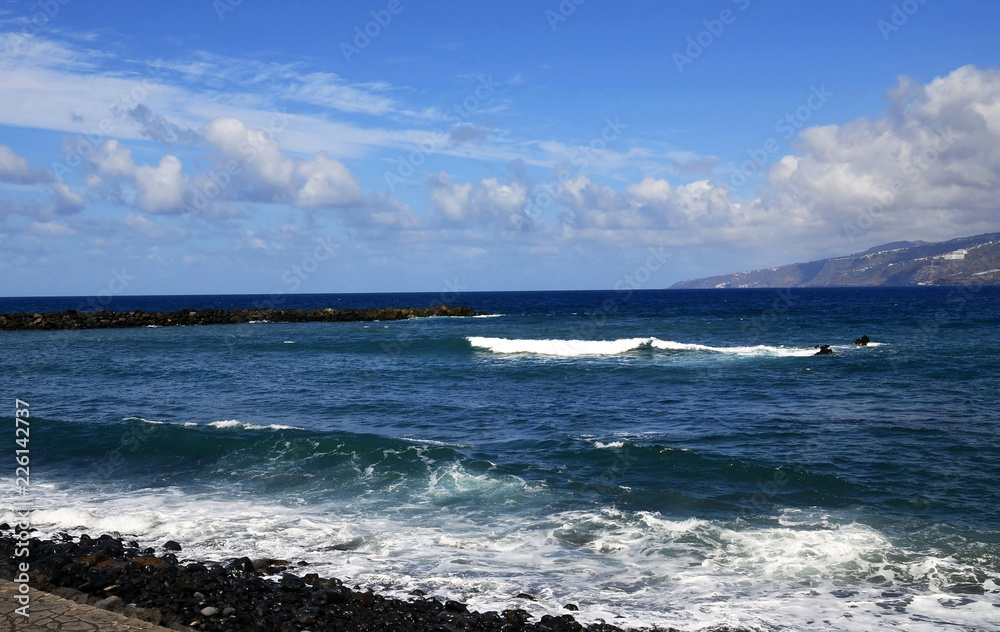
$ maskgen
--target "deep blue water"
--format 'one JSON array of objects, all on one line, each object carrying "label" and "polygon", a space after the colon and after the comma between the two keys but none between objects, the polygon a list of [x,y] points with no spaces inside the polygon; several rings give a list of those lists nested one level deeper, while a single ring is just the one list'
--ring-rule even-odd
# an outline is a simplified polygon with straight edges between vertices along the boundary
[{"label": "deep blue water", "polygon": [[[488,318],[438,318],[382,323],[255,324],[178,328],[0,333],[3,398],[31,403],[32,489],[36,526],[45,531],[117,531],[153,544],[177,538],[191,556],[245,555],[305,559],[321,571],[399,595],[416,588],[485,608],[507,607],[519,591],[538,595],[538,602],[517,604],[539,615],[578,602],[581,619],[692,629],[729,621],[760,629],[1000,630],[1000,326],[1000,287],[503,293],[326,295],[248,296],[114,297],[110,309],[154,311],[264,305],[287,307],[425,306],[447,301],[500,315]],[[92,298],[0,299],[0,313],[105,306]],[[834,345],[831,356],[812,356],[816,344]],[[864,333],[878,344],[866,347],[851,344]],[[12,491],[3,490],[3,507],[14,503]]]}]

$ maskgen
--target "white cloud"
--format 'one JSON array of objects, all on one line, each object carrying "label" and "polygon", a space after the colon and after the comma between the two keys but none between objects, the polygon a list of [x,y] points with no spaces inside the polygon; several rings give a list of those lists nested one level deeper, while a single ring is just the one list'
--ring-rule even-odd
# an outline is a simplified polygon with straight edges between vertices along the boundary
[{"label": "white cloud", "polygon": [[350,206],[361,203],[362,197],[359,183],[342,163],[320,152],[307,161],[299,161],[283,154],[277,141],[267,131],[250,129],[240,120],[230,117],[220,117],[208,123],[205,128],[205,139],[219,150],[227,161],[236,161],[251,178],[244,180],[248,190],[243,193],[249,199],[277,202],[285,202],[309,208]]},{"label": "white cloud", "polygon": [[262,131],[248,128],[241,120],[231,117],[219,117],[209,122],[205,127],[205,137],[208,142],[220,150],[226,159],[244,163],[244,169],[256,176],[258,183],[272,196],[288,189],[292,182],[296,169],[295,161],[282,154],[278,143],[271,134],[266,134]]},{"label": "white cloud", "polygon": [[129,149],[114,139],[107,140],[87,157],[95,172],[88,175],[87,182],[93,188],[102,189],[113,199],[132,203],[127,191],[119,193],[114,187],[124,184],[134,189],[132,198],[140,211],[154,213],[197,212],[204,215],[219,215],[214,209],[218,203],[247,202],[283,203],[306,208],[328,208],[361,205],[364,201],[359,182],[343,164],[321,152],[305,162],[285,155],[274,138],[263,130],[254,130],[233,117],[219,117],[205,125],[204,139],[219,151],[222,160],[216,166],[189,179],[179,158],[169,154],[162,156],[158,165],[136,165]]},{"label": "white cloud", "polygon": [[463,221],[472,210],[471,197],[473,185],[469,183],[458,185],[453,184],[451,176],[445,173],[430,180],[430,200],[437,210],[441,212],[446,219],[453,221]]},{"label": "white cloud", "polygon": [[53,222],[32,222],[29,226],[29,230],[36,234],[44,236],[67,236],[75,234],[76,230],[64,224]]},{"label": "white cloud", "polygon": [[295,197],[296,205],[307,207],[321,207],[328,206],[339,207],[357,204],[361,198],[361,189],[355,178],[343,164],[320,153],[307,162],[297,165],[297,173],[305,180]]},{"label": "white cloud", "polygon": [[53,175],[44,169],[32,168],[26,159],[16,154],[7,145],[0,145],[0,182],[6,182],[22,184],[26,184],[52,181]]},{"label": "white cloud", "polygon": [[902,76],[897,86],[889,92],[887,113],[878,119],[856,119],[844,124],[803,129],[796,144],[800,155],[786,156],[768,170],[767,186],[753,212],[760,219],[770,222],[783,221],[801,232],[844,232],[846,227],[888,235],[905,235],[911,238],[940,238],[967,232],[995,229],[998,225],[997,202],[1000,191],[1000,71],[966,66],[923,86]]},{"label": "white cloud", "polygon": [[118,140],[112,139],[102,144],[88,159],[95,165],[99,172],[114,177],[133,177],[136,167],[131,156],[131,150],[119,144]]},{"label": "white cloud", "polygon": [[158,168],[146,165],[137,167],[134,174],[136,186],[138,190],[140,206],[143,210],[154,213],[174,211],[182,206],[186,180],[182,173],[182,165],[179,159],[171,155],[166,155],[161,158]]},{"label": "white cloud", "polygon": [[516,218],[525,219],[528,196],[527,188],[522,183],[514,182],[502,185],[496,178],[487,178],[474,185],[471,183],[455,184],[449,174],[443,172],[429,178],[427,182],[430,188],[429,199],[438,212],[439,219],[452,223],[476,224],[490,222],[499,222],[503,225],[511,224]]},{"label": "white cloud", "polygon": [[97,188],[106,185],[104,177],[109,177],[113,183],[125,182],[134,187],[138,198],[138,206],[141,210],[152,213],[179,213],[184,205],[184,198],[189,186],[188,180],[183,173],[183,165],[177,157],[167,154],[161,158],[158,166],[144,165],[136,165],[132,158],[130,149],[120,145],[117,140],[112,139],[105,142],[90,155],[88,159],[97,172],[97,179],[92,178],[88,179],[88,185]]},{"label": "white cloud", "polygon": [[314,72],[298,76],[294,84],[287,92],[285,96],[307,103],[328,107],[347,112],[359,112],[378,116],[398,110],[398,105],[391,99],[376,93],[384,91],[389,87],[385,84],[369,84],[365,86],[345,85],[339,76],[329,73]]},{"label": "white cloud", "polygon": [[82,209],[83,199],[71,190],[50,171],[42,167],[32,167],[26,159],[18,155],[6,145],[0,145],[0,182],[27,185],[41,185],[37,187],[48,192],[49,201],[45,202],[36,198],[0,199],[0,215],[17,214],[48,219],[57,216],[75,213]]}]

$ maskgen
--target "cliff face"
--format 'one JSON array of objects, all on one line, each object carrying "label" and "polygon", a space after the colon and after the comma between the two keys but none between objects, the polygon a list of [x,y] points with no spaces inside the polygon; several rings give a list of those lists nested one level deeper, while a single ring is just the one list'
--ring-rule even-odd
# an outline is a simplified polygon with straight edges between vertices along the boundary
[{"label": "cliff face", "polygon": [[956,285],[1000,284],[1000,233],[991,233],[934,243],[920,242],[893,242],[852,255],[747,272],[742,272],[680,282],[671,287],[676,288],[739,288],[866,286]]}]

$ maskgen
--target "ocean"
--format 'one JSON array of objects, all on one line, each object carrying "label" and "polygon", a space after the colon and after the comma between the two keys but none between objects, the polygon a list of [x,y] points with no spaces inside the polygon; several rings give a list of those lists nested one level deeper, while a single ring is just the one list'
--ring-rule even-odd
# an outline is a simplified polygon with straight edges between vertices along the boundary
[{"label": "ocean", "polygon": [[[464,293],[443,298],[492,315],[385,322],[272,324],[72,331],[0,332],[0,356],[9,484],[0,488],[0,522],[14,522],[12,506],[31,506],[39,534],[119,533],[153,547],[177,539],[188,558],[264,557],[309,562],[308,570],[400,597],[417,589],[482,610],[521,607],[538,617],[576,603],[578,620],[693,630],[727,622],[755,630],[1000,630],[1000,287],[851,289],[600,291]],[[269,296],[118,297],[106,302],[112,309],[157,311],[271,305]],[[282,307],[428,306],[443,301],[438,293],[277,296]],[[15,398],[30,405],[30,487],[23,498],[14,492]],[[87,308],[87,298],[0,298],[0,312]],[[834,354],[814,356],[819,344],[831,344]],[[865,333],[874,344],[853,345]]]}]

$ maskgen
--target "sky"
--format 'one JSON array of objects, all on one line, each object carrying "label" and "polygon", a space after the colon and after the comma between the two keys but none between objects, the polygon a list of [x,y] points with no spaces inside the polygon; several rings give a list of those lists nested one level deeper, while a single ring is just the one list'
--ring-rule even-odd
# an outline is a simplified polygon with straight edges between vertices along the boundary
[{"label": "sky", "polygon": [[1000,230],[1000,3],[938,0],[810,2],[739,0],[692,2],[581,0],[278,2],[255,0],[175,0],[168,2],[0,1],[0,296],[535,290],[669,287],[680,280],[847,254],[896,240],[939,240]]}]

